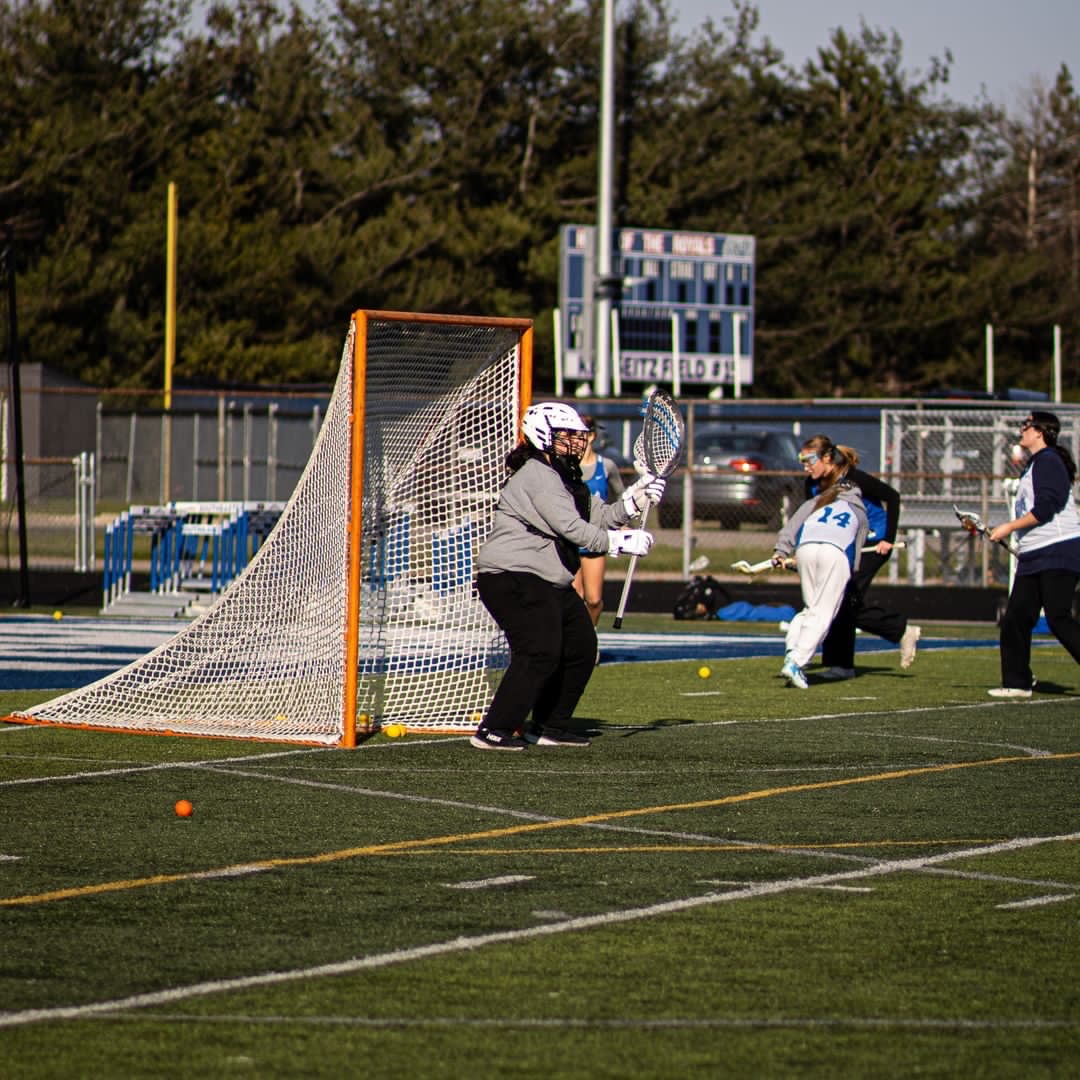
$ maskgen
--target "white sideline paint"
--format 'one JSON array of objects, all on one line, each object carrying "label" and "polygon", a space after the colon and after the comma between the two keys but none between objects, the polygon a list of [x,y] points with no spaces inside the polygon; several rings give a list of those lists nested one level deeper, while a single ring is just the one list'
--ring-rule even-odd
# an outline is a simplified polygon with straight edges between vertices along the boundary
[{"label": "white sideline paint", "polygon": [[[987,1019],[912,1017],[863,1017],[845,1016],[664,1018],[644,1017],[609,1019],[570,1017],[536,1017],[488,1018],[399,1016],[395,1017],[366,1017],[335,1015],[227,1014],[202,1015],[154,1013],[152,1018],[155,1023],[201,1024],[292,1025],[349,1027],[369,1029],[392,1028],[433,1029],[489,1029],[513,1031],[518,1029],[601,1030],[817,1029],[967,1031],[1039,1031],[1077,1028],[1080,1023],[1069,1019]],[[109,1020],[141,1018],[133,1016],[107,1016]],[[246,1063],[251,1059],[233,1058],[228,1060]]]},{"label": "white sideline paint", "polygon": [[[218,759],[177,762],[165,762],[148,765],[126,766],[109,769],[88,771],[61,775],[54,775],[0,781],[0,787],[73,781],[150,772],[203,768],[208,765],[223,765],[233,763],[247,763],[308,754],[332,752],[327,747],[304,747],[286,750]],[[24,732],[45,731],[44,727],[24,727],[18,729]]]},{"label": "white sideline paint", "polygon": [[843,872],[752,884],[724,893],[711,893],[646,906],[579,917],[548,924],[472,936],[289,971],[273,971],[231,979],[216,980],[84,1005],[0,1013],[0,1028],[54,1020],[67,1020],[173,1003],[192,998],[264,987],[300,980],[347,975],[428,958],[481,949],[487,946],[615,925],[735,901],[775,896],[795,890],[834,885],[897,873],[923,871],[956,859],[970,858],[1035,847],[1047,843],[1080,841],[1080,832],[1055,836],[1020,838],[994,844],[918,858],[884,862]]},{"label": "white sideline paint", "polygon": [[1060,894],[1031,898],[1026,900],[996,905],[997,909],[1002,910],[1022,909],[1046,905],[1070,900],[1075,898],[1076,894]]},{"label": "white sideline paint", "polygon": [[444,883],[444,887],[463,890],[474,890],[507,885],[536,879],[534,875],[503,875],[491,878],[451,883]]}]

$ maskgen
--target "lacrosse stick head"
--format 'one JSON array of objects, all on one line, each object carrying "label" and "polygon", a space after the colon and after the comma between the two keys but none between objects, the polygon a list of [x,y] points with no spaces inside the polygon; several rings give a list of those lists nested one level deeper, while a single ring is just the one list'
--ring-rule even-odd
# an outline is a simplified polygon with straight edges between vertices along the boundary
[{"label": "lacrosse stick head", "polygon": [[657,477],[665,478],[671,475],[680,464],[685,447],[685,425],[679,408],[673,397],[665,391],[657,389],[651,394],[646,406],[642,430],[635,442],[634,449],[635,463],[642,463],[648,472]]},{"label": "lacrosse stick head", "polygon": [[977,513],[969,511],[963,511],[954,505],[954,511],[962,528],[973,535],[978,534],[985,534],[988,530]]}]

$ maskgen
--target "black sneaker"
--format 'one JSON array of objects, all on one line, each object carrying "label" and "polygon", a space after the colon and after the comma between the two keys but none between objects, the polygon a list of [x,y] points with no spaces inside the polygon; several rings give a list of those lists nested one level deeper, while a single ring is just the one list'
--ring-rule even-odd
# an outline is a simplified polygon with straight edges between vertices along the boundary
[{"label": "black sneaker", "polygon": [[480,727],[470,738],[470,744],[476,748],[490,750],[520,751],[527,749],[529,744],[526,740],[511,732],[504,732]]},{"label": "black sneaker", "polygon": [[591,744],[589,738],[564,728],[545,727],[535,734],[526,737],[540,746],[562,746],[587,747]]}]

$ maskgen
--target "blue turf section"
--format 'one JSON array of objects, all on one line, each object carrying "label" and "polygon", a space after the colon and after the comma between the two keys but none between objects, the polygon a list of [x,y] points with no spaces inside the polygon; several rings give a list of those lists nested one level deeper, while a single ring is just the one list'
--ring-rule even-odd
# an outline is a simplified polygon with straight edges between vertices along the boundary
[{"label": "blue turf section", "polygon": [[[0,690],[66,690],[80,688],[115,671],[159,646],[185,624],[163,619],[127,620],[87,617],[9,616],[0,618]],[[648,661],[710,661],[783,656],[784,637],[779,631],[761,634],[711,632],[635,633],[600,631],[601,662],[605,664]],[[924,636],[919,643],[920,651],[961,646],[965,648],[998,648],[997,638],[959,641]],[[859,638],[859,654],[896,650],[896,646],[875,638]]]}]

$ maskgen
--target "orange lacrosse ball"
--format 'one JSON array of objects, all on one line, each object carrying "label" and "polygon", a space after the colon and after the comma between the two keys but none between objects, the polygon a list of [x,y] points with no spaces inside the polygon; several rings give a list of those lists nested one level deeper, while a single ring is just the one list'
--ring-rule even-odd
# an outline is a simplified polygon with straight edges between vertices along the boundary
[{"label": "orange lacrosse ball", "polygon": [[175,803],[175,812],[177,816],[185,818],[193,816],[193,805],[188,799],[181,799]]}]

